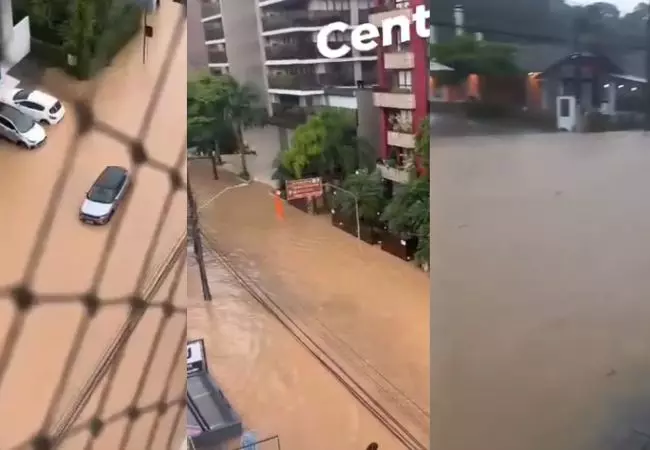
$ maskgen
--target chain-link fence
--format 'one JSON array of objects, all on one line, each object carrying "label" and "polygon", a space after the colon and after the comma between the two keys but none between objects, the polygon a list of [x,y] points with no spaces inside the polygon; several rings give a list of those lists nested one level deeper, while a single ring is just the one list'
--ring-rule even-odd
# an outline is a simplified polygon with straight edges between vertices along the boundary
[{"label": "chain-link fence", "polygon": [[[66,355],[61,378],[54,381],[55,387],[46,411],[33,411],[33,417],[42,417],[37,433],[25,435],[20,444],[11,446],[3,442],[0,447],[7,448],[44,450],[58,448],[108,448],[171,449],[180,443],[179,438],[185,423],[184,390],[179,394],[180,370],[184,379],[184,350],[186,343],[185,325],[178,325],[177,318],[186,316],[186,309],[178,301],[184,294],[183,278],[186,265],[185,236],[181,235],[162,263],[158,264],[153,254],[161,251],[160,233],[170,218],[174,198],[185,189],[185,146],[180,148],[175,163],[169,164],[157,159],[155,149],[146,148],[144,140],[154,134],[167,133],[166,129],[157,129],[153,120],[165,83],[169,83],[172,62],[185,57],[185,5],[170,0],[162,3],[161,8],[180,10],[160,68],[155,75],[155,83],[135,139],[127,132],[100,119],[94,112],[95,89],[83,98],[60,98],[71,111],[72,120],[76,120],[76,134],[65,154],[46,208],[43,212],[27,266],[20,283],[0,287],[0,298],[12,302],[14,312],[0,351],[0,396],[4,389],[14,389],[7,381],[7,374],[15,367],[26,322],[40,307],[63,307],[74,304],[82,305],[84,311]],[[130,150],[132,186],[136,191],[143,169],[152,170],[166,176],[168,189],[156,194],[165,198],[160,215],[151,219],[156,221],[152,239],[147,244],[143,262],[137,277],[137,286],[130,295],[110,299],[100,296],[100,285],[111,265],[108,261],[125,221],[134,212],[130,194],[107,228],[100,261],[87,291],[72,295],[44,295],[34,285],[48,248],[66,184],[81,153],[81,140],[92,133],[114,141]],[[126,319],[83,383],[71,382],[71,374],[79,362],[82,345],[88,340],[96,320],[107,310],[114,308],[128,308]],[[152,329],[151,341],[144,362],[130,373],[134,392],[119,411],[115,412],[115,392],[122,387],[117,380],[118,371],[127,369],[124,356],[131,343],[130,339],[145,315],[154,310],[158,310],[159,322]],[[144,401],[144,393],[152,378],[162,387],[154,402]],[[155,361],[162,353],[169,362],[167,369],[152,370]],[[177,321],[172,340],[177,342],[171,346],[168,328],[173,319]],[[98,444],[112,426],[110,443]],[[131,443],[134,435],[144,433],[147,438],[137,437],[143,445]],[[4,420],[1,429],[22,428]],[[61,254],[60,270],[65,272],[66,254]],[[72,401],[63,394],[72,390],[77,392]],[[120,86],[115,86],[115,95],[120,96]],[[43,341],[42,347],[47,353],[48,343]],[[9,220],[8,215],[3,212],[3,220]],[[107,406],[112,399],[112,408]],[[15,405],[24,408],[30,405]]]}]

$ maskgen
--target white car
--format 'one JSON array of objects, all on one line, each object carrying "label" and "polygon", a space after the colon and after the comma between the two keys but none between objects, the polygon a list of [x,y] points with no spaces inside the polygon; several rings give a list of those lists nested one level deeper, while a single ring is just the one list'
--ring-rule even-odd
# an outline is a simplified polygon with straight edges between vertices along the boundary
[{"label": "white car", "polygon": [[3,94],[3,101],[29,116],[39,123],[52,125],[61,121],[65,114],[65,109],[61,102],[56,98],[44,92],[36,90],[17,88],[7,90]]}]

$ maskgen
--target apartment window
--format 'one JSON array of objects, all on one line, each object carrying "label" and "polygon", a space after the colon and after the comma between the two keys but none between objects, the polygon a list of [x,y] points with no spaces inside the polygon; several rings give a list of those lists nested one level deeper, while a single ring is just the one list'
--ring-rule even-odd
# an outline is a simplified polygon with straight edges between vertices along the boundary
[{"label": "apartment window", "polygon": [[412,87],[412,72],[410,71],[398,71],[397,74],[397,87],[401,89],[406,89],[410,90]]}]

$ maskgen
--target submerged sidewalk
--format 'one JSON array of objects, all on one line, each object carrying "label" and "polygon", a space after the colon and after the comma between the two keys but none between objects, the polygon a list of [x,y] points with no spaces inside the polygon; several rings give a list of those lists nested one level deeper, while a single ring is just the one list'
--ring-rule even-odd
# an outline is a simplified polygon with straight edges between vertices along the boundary
[{"label": "submerged sidewalk", "polygon": [[[201,212],[204,230],[236,264],[263,287],[282,308],[308,325],[310,333],[318,334],[348,364],[356,366],[383,391],[389,408],[399,409],[428,433],[429,377],[429,276],[406,263],[331,226],[326,218],[310,216],[291,207],[286,208],[285,220],[280,221],[275,216],[273,202],[268,185],[254,184],[230,190],[207,205]],[[239,182],[232,174],[221,172],[221,180],[213,180],[209,161],[193,161],[188,169],[199,206],[228,186]]]}]

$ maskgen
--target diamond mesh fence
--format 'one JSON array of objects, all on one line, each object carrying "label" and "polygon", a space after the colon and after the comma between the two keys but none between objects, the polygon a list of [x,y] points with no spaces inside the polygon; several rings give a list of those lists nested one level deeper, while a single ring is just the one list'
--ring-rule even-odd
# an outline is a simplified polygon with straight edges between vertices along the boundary
[{"label": "diamond mesh fence", "polygon": [[[9,382],[8,373],[16,368],[16,357],[20,354],[25,325],[38,310],[45,307],[63,308],[70,304],[82,306],[82,314],[65,355],[61,376],[50,382],[54,386],[45,411],[33,410],[35,432],[26,432],[19,443],[0,442],[1,448],[45,450],[58,448],[91,449],[107,448],[170,449],[178,446],[185,422],[184,393],[184,349],[186,342],[184,319],[186,308],[177,300],[184,297],[185,254],[185,235],[178,236],[178,243],[170,249],[162,249],[167,255],[161,264],[154,256],[161,249],[160,234],[173,213],[172,204],[176,196],[185,197],[185,145],[180,149],[173,165],[157,159],[154,152],[146,147],[145,141],[151,134],[168,132],[155,127],[153,117],[158,107],[164,86],[168,81],[173,60],[183,58],[185,29],[185,5],[170,1],[162,3],[161,8],[180,9],[162,63],[155,76],[155,83],[135,139],[126,131],[104,121],[94,111],[95,91],[82,99],[61,97],[76,122],[76,134],[65,154],[46,208],[43,212],[27,265],[20,282],[0,287],[0,301],[12,304],[13,313],[0,346],[0,399],[4,390],[15,390],[15,385]],[[42,293],[34,285],[46,254],[67,181],[81,152],[81,140],[90,133],[99,134],[128,149],[131,161],[132,189],[137,189],[142,170],[153,170],[167,178],[167,191],[156,194],[165,198],[160,215],[152,219],[156,224],[137,276],[136,288],[128,295],[105,299],[100,292],[100,286],[109,268],[109,260],[124,224],[133,209],[131,194],[125,196],[124,203],[107,228],[101,255],[88,289],[75,295]],[[93,356],[97,361],[81,383],[70,378],[80,361],[82,347],[92,336],[93,325],[105,311],[118,308],[126,309],[125,320],[112,329],[119,328],[107,347]],[[156,325],[150,327],[150,340],[136,369],[129,369],[125,355],[142,320],[149,312],[155,312]],[[118,372],[130,371],[131,393],[120,407],[114,407],[118,390],[125,386],[118,378]],[[4,418],[0,429],[28,429]],[[145,401],[145,394],[152,379],[161,387],[154,395],[148,394]],[[60,255],[61,271],[65,271],[65,255]],[[47,354],[48,342],[42,342],[43,358]],[[165,367],[161,369],[160,356],[165,355]],[[134,445],[133,436],[137,434],[140,444]],[[30,405],[11,405],[19,410]],[[36,365],[26,370],[39,372]],[[175,331],[168,330],[175,319]],[[75,393],[68,398],[63,393],[71,391]],[[33,359],[37,365],[41,355]],[[105,439],[109,429],[112,437]]]}]

